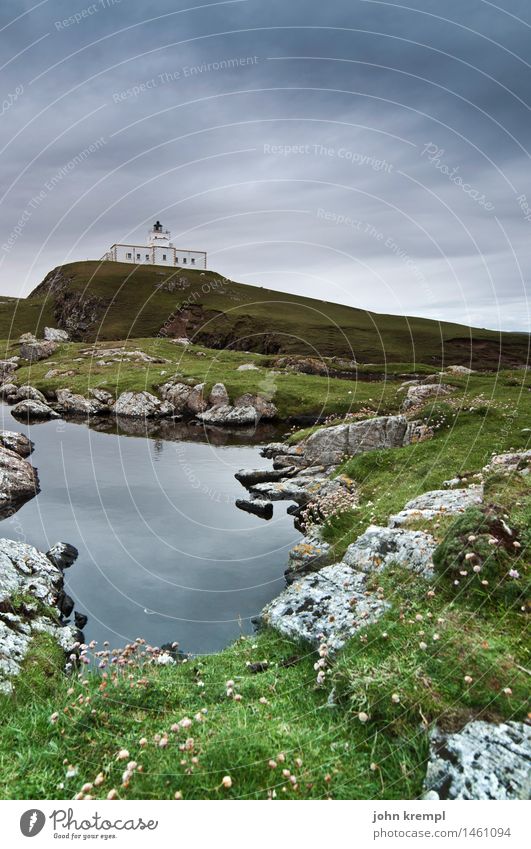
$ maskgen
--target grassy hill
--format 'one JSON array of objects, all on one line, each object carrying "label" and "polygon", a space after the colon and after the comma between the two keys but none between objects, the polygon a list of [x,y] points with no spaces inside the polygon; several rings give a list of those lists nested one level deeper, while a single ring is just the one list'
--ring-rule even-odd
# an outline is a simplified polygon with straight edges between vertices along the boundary
[{"label": "grassy hill", "polygon": [[41,334],[45,325],[65,327],[77,341],[108,340],[157,336],[161,332],[171,337],[186,336],[196,343],[217,349],[224,348],[268,354],[292,354],[355,359],[360,363],[402,362],[441,365],[455,363],[493,369],[527,363],[530,336],[523,333],[503,333],[414,317],[383,315],[328,302],[230,281],[216,273],[107,262],[88,261],[69,264],[53,270],[27,299],[4,298],[0,303],[0,338],[12,339],[27,331]]}]

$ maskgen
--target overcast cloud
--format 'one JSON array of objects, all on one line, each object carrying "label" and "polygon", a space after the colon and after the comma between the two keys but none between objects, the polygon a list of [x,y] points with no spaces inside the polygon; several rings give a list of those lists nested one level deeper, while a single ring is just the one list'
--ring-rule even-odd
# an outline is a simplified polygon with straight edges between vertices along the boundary
[{"label": "overcast cloud", "polygon": [[24,296],[56,265],[80,259],[98,259],[113,242],[145,241],[146,230],[157,217],[172,230],[176,245],[209,251],[209,267],[234,279],[383,312],[405,313],[511,330],[529,329],[528,280],[531,253],[530,70],[531,7],[528,0],[467,0],[384,2],[353,0],[245,0],[225,3],[113,0],[47,0],[36,2],[4,2],[0,14],[2,59],[0,292]]}]

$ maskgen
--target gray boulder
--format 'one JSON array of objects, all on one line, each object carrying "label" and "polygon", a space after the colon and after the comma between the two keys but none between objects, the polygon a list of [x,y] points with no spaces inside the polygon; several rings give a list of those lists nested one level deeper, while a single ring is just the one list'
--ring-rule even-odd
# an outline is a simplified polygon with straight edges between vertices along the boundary
[{"label": "gray boulder", "polygon": [[320,464],[324,466],[337,466],[346,456],[354,456],[371,450],[400,447],[406,443],[408,434],[408,420],[403,416],[385,416],[360,421],[355,423],[323,428],[315,432],[299,446],[303,454],[306,465]]},{"label": "gray boulder", "polygon": [[483,487],[478,485],[466,489],[438,490],[428,492],[408,502],[400,513],[389,517],[389,528],[399,527],[413,520],[431,520],[437,517],[461,513],[470,507],[481,504],[483,500]]},{"label": "gray boulder", "polygon": [[15,395],[17,391],[18,387],[16,384],[10,383],[5,383],[0,386],[0,396],[1,398],[9,400],[10,397]]},{"label": "gray boulder", "polygon": [[56,392],[57,406],[60,411],[67,414],[84,416],[93,415],[99,415],[110,412],[110,408],[108,404],[97,400],[95,398],[91,399],[86,398],[80,394],[73,393],[68,389],[58,389]]},{"label": "gray boulder", "polygon": [[216,383],[212,388],[208,400],[209,405],[214,407],[219,406],[228,406],[230,403],[229,395],[223,383]]},{"label": "gray boulder", "polygon": [[275,470],[261,469],[242,469],[235,473],[235,478],[245,487],[249,487],[255,484],[260,483],[276,482],[288,476],[292,470],[286,469]]},{"label": "gray boulder", "polygon": [[371,525],[357,540],[348,547],[343,558],[343,562],[352,568],[368,573],[385,568],[391,564],[406,566],[412,571],[426,578],[431,578],[433,574],[433,553],[437,545],[436,540],[430,535],[420,531],[410,531],[402,529],[382,527]]},{"label": "gray boulder", "polygon": [[219,405],[197,414],[197,418],[206,424],[217,425],[244,425],[255,424],[257,419],[255,407],[234,407],[230,405]]},{"label": "gray boulder", "polygon": [[57,542],[46,554],[46,556],[58,569],[63,570],[70,567],[75,561],[78,555],[78,550],[73,546],[67,543],[61,542]]},{"label": "gray boulder", "polygon": [[10,379],[18,367],[18,363],[12,360],[0,360],[0,382],[4,383]]},{"label": "gray boulder", "polygon": [[0,447],[0,519],[12,514],[25,501],[35,496],[39,491],[39,483],[37,473],[33,466],[18,454],[4,447]]},{"label": "gray boulder", "polygon": [[293,581],[299,575],[317,571],[327,564],[331,558],[331,545],[321,539],[318,532],[314,530],[301,539],[297,544],[290,549],[288,557],[288,567],[286,573],[288,581]]},{"label": "gray boulder", "polygon": [[278,413],[276,406],[270,401],[259,395],[255,395],[247,393],[235,399],[234,406],[237,407],[253,407],[255,410],[255,417],[258,419],[272,419],[276,417]]},{"label": "gray boulder", "polygon": [[48,405],[39,401],[33,400],[23,400],[16,404],[11,410],[11,414],[16,418],[25,421],[29,421],[51,419],[59,418],[59,414]]},{"label": "gray boulder", "polygon": [[45,404],[46,402],[46,398],[43,393],[34,387],[28,384],[24,384],[17,388],[15,393],[9,395],[8,400],[9,404],[15,404],[23,400],[29,400],[38,401]]},{"label": "gray boulder", "polygon": [[245,512],[256,515],[261,518],[268,520],[272,518],[273,514],[273,504],[269,501],[257,499],[251,500],[241,499],[237,499],[235,503],[237,508],[238,508]]},{"label": "gray boulder", "polygon": [[44,340],[60,343],[69,341],[69,335],[66,331],[56,328],[44,327]]},{"label": "gray boulder", "polygon": [[48,358],[57,350],[58,346],[56,342],[45,340],[38,340],[31,334],[24,334],[20,339],[20,357],[30,362],[33,362]]},{"label": "gray boulder", "polygon": [[12,431],[5,430],[0,432],[0,445],[24,458],[29,456],[34,449],[34,443],[27,438],[24,434]]},{"label": "gray boulder", "polygon": [[168,402],[161,402],[157,397],[146,391],[139,392],[125,392],[121,394],[117,400],[112,406],[112,411],[118,416],[141,418],[148,418],[169,415],[173,412],[173,406]]},{"label": "gray boulder", "polygon": [[493,456],[490,462],[484,467],[483,471],[487,473],[492,472],[519,472],[523,475],[529,474],[531,470],[531,449],[518,452],[506,453]]},{"label": "gray boulder", "polygon": [[483,721],[469,722],[459,733],[446,734],[435,728],[430,735],[430,753],[425,782],[425,792],[430,799],[466,800],[506,800],[529,799],[531,792],[531,727],[525,723],[508,721],[499,725]]},{"label": "gray boulder", "polygon": [[207,410],[208,404],[204,397],[205,384],[201,383],[191,388],[191,389],[187,397],[186,406],[189,412],[193,413],[195,415],[202,413]]},{"label": "gray boulder", "polygon": [[455,388],[449,385],[441,383],[433,383],[433,384],[410,386],[403,404],[403,409],[406,410],[424,404],[429,398],[437,398],[441,396],[446,396],[455,391]]},{"label": "gray boulder", "polygon": [[112,394],[105,390],[95,387],[88,390],[90,396],[103,405],[111,406],[114,402],[114,398]]},{"label": "gray boulder", "polygon": [[261,622],[276,629],[290,639],[304,640],[316,646],[324,642],[332,652],[340,649],[356,632],[377,620],[389,606],[385,601],[366,593],[367,575],[355,571],[343,564],[334,564],[296,581],[262,611]]},{"label": "gray boulder", "polygon": [[187,409],[187,401],[193,387],[183,383],[169,383],[162,386],[160,390],[162,398],[171,404],[177,414],[183,414]]}]

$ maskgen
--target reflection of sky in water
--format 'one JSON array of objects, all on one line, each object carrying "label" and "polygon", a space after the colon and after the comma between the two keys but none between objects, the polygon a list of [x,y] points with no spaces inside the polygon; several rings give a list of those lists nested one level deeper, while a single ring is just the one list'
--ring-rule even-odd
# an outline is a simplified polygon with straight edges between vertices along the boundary
[{"label": "reflection of sky in water", "polygon": [[241,467],[271,467],[254,446],[221,446],[189,441],[172,442],[96,432],[82,425],[57,421],[26,427],[16,422],[4,406],[4,428],[26,432],[36,445],[30,460],[39,471],[41,493],[0,525],[0,535],[29,543],[44,551],[58,540],[73,543],[80,551],[78,560],[66,574],[68,591],[75,599],[76,609],[89,615],[84,637],[119,645],[140,635],[153,645],[177,640],[184,651],[207,652],[218,650],[240,634],[252,632],[251,618],[283,588],[288,549],[298,537],[284,504],[275,504],[275,516],[269,523],[236,509],[233,500],[246,494],[233,475]]}]

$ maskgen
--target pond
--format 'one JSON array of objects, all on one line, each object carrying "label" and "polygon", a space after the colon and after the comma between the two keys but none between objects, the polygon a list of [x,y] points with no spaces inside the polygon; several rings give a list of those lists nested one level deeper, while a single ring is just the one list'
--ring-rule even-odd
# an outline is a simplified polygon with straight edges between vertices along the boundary
[{"label": "pond", "polygon": [[149,425],[149,436],[143,423],[128,422],[126,433],[111,418],[91,425],[60,420],[25,426],[15,421],[6,406],[2,405],[2,428],[26,433],[36,446],[29,460],[38,469],[41,492],[14,515],[0,523],[0,535],[31,544],[44,552],[57,541],[70,542],[80,551],[76,563],[65,572],[67,592],[74,598],[76,609],[90,617],[84,631],[86,640],[109,641],[111,648],[143,636],[152,646],[177,641],[184,652],[209,653],[220,650],[240,634],[253,632],[251,619],[283,589],[288,550],[300,538],[284,503],[276,503],[274,518],[268,522],[238,510],[233,502],[246,494],[233,475],[240,468],[270,468],[270,462],[260,457],[256,444],[279,438],[273,429],[237,433],[169,423]]}]

